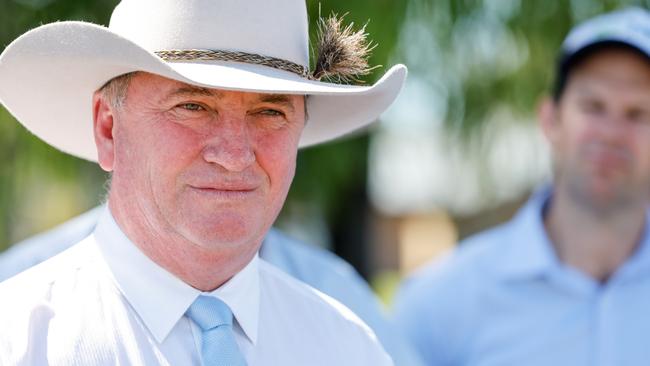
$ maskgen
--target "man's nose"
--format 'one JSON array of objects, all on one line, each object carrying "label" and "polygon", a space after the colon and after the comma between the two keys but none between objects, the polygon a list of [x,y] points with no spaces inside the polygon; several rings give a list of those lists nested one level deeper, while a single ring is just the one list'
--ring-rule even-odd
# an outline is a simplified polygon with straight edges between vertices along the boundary
[{"label": "man's nose", "polygon": [[619,114],[613,113],[609,113],[605,116],[599,121],[598,126],[598,130],[603,140],[613,143],[619,142],[624,139],[627,134],[629,127],[626,122],[625,118]]},{"label": "man's nose", "polygon": [[210,131],[210,137],[205,146],[202,152],[204,160],[209,163],[219,165],[228,171],[241,172],[250,166],[255,160],[255,156],[250,134],[246,125],[246,121],[241,119],[230,118],[228,119],[223,119],[215,123],[215,127]]}]

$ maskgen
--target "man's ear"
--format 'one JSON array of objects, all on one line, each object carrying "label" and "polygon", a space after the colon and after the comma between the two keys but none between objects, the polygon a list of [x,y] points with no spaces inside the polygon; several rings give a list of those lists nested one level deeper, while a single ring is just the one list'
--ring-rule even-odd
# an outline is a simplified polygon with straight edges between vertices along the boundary
[{"label": "man's ear", "polygon": [[114,139],[113,132],[115,113],[113,106],[100,91],[96,91],[93,96],[93,121],[94,137],[97,149],[98,161],[101,168],[108,172],[113,171],[115,159]]},{"label": "man's ear", "polygon": [[557,103],[551,97],[547,96],[542,99],[538,105],[537,112],[538,121],[543,132],[548,141],[552,144],[554,143],[559,132],[559,125],[558,110]]}]

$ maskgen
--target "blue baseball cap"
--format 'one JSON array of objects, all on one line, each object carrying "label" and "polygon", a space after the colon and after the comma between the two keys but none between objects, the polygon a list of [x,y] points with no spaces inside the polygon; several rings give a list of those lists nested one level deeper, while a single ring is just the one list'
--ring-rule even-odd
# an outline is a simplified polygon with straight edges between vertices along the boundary
[{"label": "blue baseball cap", "polygon": [[650,11],[637,7],[631,7],[601,15],[585,21],[574,27],[569,33],[562,44],[557,71],[557,78],[554,90],[555,99],[559,98],[565,86],[569,73],[577,60],[591,51],[605,46],[620,46],[634,50],[650,59]]},{"label": "blue baseball cap", "polygon": [[564,41],[562,47],[562,51],[565,57],[575,54],[588,47],[605,42],[610,43],[612,42],[624,44],[637,49],[646,55],[650,57],[650,11],[636,7],[632,7],[617,11],[595,17],[584,22],[573,28]]}]

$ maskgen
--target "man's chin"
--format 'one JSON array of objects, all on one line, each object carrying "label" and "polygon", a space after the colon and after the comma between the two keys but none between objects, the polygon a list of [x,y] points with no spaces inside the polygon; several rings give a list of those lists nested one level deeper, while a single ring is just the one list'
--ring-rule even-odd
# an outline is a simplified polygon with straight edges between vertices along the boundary
[{"label": "man's chin", "polygon": [[244,246],[259,245],[270,225],[262,210],[251,210],[246,207],[229,207],[207,208],[199,206],[192,207],[182,207],[169,222],[175,222],[179,232],[187,239],[203,248],[210,250],[215,250],[231,248],[240,248]]},{"label": "man's chin", "polygon": [[211,251],[217,251],[227,249],[234,249],[246,247],[257,244],[254,242],[259,241],[258,234],[261,230],[257,228],[237,222],[229,222],[212,223],[204,226],[199,224],[194,227],[187,227],[185,231],[189,234],[186,237],[204,249]]},{"label": "man's chin", "polygon": [[609,183],[597,182],[583,188],[583,199],[595,209],[603,212],[603,213],[623,208],[634,204],[635,198],[639,196],[631,192],[635,191],[629,187]]}]

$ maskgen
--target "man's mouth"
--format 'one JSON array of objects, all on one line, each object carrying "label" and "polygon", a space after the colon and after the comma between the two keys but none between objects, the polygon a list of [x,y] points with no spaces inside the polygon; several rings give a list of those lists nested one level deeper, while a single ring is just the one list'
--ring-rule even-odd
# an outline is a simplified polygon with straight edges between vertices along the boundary
[{"label": "man's mouth", "polygon": [[220,186],[202,186],[204,185],[197,186],[189,185],[190,189],[195,192],[205,196],[207,198],[214,198],[228,200],[244,199],[249,197],[254,194],[258,187],[246,186],[236,186],[232,185]]},{"label": "man's mouth", "polygon": [[586,158],[596,169],[606,171],[618,171],[626,168],[630,164],[631,156],[626,150],[620,149],[597,146],[592,146],[590,149],[586,150]]}]

